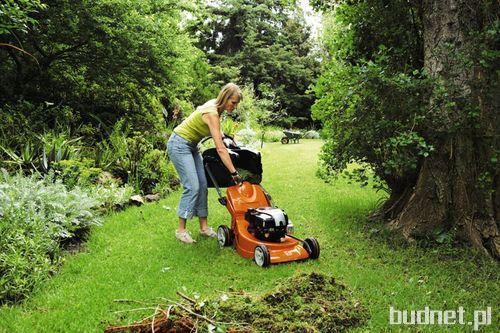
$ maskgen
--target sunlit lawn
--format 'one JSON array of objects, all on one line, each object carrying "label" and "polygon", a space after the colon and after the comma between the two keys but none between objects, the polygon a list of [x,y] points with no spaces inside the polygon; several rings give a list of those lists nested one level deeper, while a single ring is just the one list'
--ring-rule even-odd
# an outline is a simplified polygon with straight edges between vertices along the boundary
[{"label": "sunlit lawn", "polygon": [[[265,144],[263,152],[264,186],[273,197],[275,205],[285,210],[294,223],[297,236],[316,236],[321,246],[320,260],[277,265],[264,269],[257,267],[252,261],[242,258],[229,248],[221,249],[214,239],[203,239],[197,236],[197,221],[190,221],[189,228],[199,241],[192,246],[179,243],[174,237],[176,222],[175,208],[181,192],[176,193],[158,203],[132,208],[108,217],[104,226],[94,229],[90,239],[81,253],[68,256],[60,272],[48,281],[22,305],[0,308],[0,332],[102,332],[107,323],[124,323],[139,319],[155,310],[116,314],[124,308],[115,299],[146,300],[161,298],[177,299],[176,290],[191,295],[197,293],[203,298],[215,297],[228,288],[243,289],[252,293],[266,292],[279,281],[298,272],[319,272],[333,276],[353,291],[355,297],[369,309],[371,319],[356,331],[377,332],[388,330],[451,331],[470,331],[472,326],[463,325],[410,327],[389,325],[389,306],[402,310],[423,310],[426,306],[440,310],[464,308],[466,318],[472,319],[472,311],[493,307],[493,323],[481,331],[495,332],[498,328],[499,283],[498,264],[468,252],[453,254],[447,249],[426,249],[393,245],[380,231],[381,227],[367,222],[366,216],[379,202],[381,195],[373,190],[340,180],[332,186],[315,177],[317,157],[321,144],[319,140],[302,140],[300,144]],[[217,203],[215,190],[210,190],[210,219],[213,226],[231,222],[228,212]]]}]

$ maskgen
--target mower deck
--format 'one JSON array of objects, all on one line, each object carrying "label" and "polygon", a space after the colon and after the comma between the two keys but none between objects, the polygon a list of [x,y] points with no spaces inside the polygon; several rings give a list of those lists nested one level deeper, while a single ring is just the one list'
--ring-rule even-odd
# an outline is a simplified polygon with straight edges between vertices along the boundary
[{"label": "mower deck", "polygon": [[235,236],[234,241],[234,245],[238,253],[243,257],[252,259],[254,256],[254,250],[257,245],[265,245],[269,251],[270,259],[270,263],[276,263],[300,260],[304,260],[309,258],[309,254],[298,240],[292,238],[287,236],[280,242],[268,242],[256,239],[253,235],[248,232],[249,223],[244,219],[237,219],[232,226],[233,231]]},{"label": "mower deck", "polygon": [[245,217],[245,213],[250,209],[254,208],[271,207],[270,197],[263,189],[260,185],[247,182],[241,184],[228,187],[225,200],[225,204],[232,217],[231,226],[230,230],[226,225],[221,225],[218,230],[218,235],[219,243],[223,246],[233,245],[237,251],[242,257],[249,258],[253,258],[258,265],[264,267],[270,264],[309,259],[317,259],[319,255],[319,245],[314,238],[310,238],[302,240],[291,235],[287,234],[278,241],[267,241],[257,238],[254,234],[249,231],[250,224]]}]

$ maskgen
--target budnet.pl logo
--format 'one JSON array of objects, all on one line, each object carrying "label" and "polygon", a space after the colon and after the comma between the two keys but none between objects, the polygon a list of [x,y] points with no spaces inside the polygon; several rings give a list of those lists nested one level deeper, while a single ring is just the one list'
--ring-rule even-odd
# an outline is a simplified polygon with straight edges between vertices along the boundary
[{"label": "budnet.pl logo", "polygon": [[456,310],[432,310],[427,306],[422,310],[398,310],[391,306],[389,310],[389,324],[392,325],[465,325],[472,326],[473,330],[476,331],[482,326],[491,325],[492,311],[492,307],[489,307],[485,310],[474,310],[472,318],[461,306]]}]

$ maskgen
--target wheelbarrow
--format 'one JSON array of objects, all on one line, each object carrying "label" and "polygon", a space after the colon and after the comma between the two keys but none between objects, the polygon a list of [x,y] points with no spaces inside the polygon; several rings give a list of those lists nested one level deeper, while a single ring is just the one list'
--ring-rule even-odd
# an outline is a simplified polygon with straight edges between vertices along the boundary
[{"label": "wheelbarrow", "polygon": [[291,141],[293,143],[299,143],[299,139],[302,138],[302,133],[300,132],[295,132],[287,130],[283,130],[283,132],[285,136],[281,138],[281,143],[283,144],[287,144]]}]

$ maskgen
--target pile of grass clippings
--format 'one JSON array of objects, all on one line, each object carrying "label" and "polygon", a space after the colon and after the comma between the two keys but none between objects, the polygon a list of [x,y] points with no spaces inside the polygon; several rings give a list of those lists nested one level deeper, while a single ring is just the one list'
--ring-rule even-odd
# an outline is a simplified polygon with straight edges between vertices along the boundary
[{"label": "pile of grass clippings", "polygon": [[205,301],[199,302],[179,293],[185,303],[174,302],[169,305],[157,305],[155,315],[138,323],[122,326],[109,326],[105,332],[189,332],[193,331],[230,332],[343,332],[353,327],[361,325],[368,317],[366,309],[354,298],[346,287],[336,282],[334,278],[318,273],[303,273],[292,277],[283,281],[273,290],[260,296],[251,296],[243,291],[223,293],[223,297],[213,302]]},{"label": "pile of grass clippings", "polygon": [[[303,273],[292,277],[284,281],[270,292],[258,297],[241,296],[231,297],[225,301],[220,301],[212,305],[215,309],[206,313],[216,312],[216,318],[218,322],[227,322],[240,323],[235,327],[228,326],[228,331],[242,331],[251,332],[256,331],[279,332],[341,332],[361,324],[368,318],[367,310],[354,298],[346,287],[336,282],[334,278],[322,274],[314,273],[307,274]],[[248,324],[243,326],[241,322]]]}]

